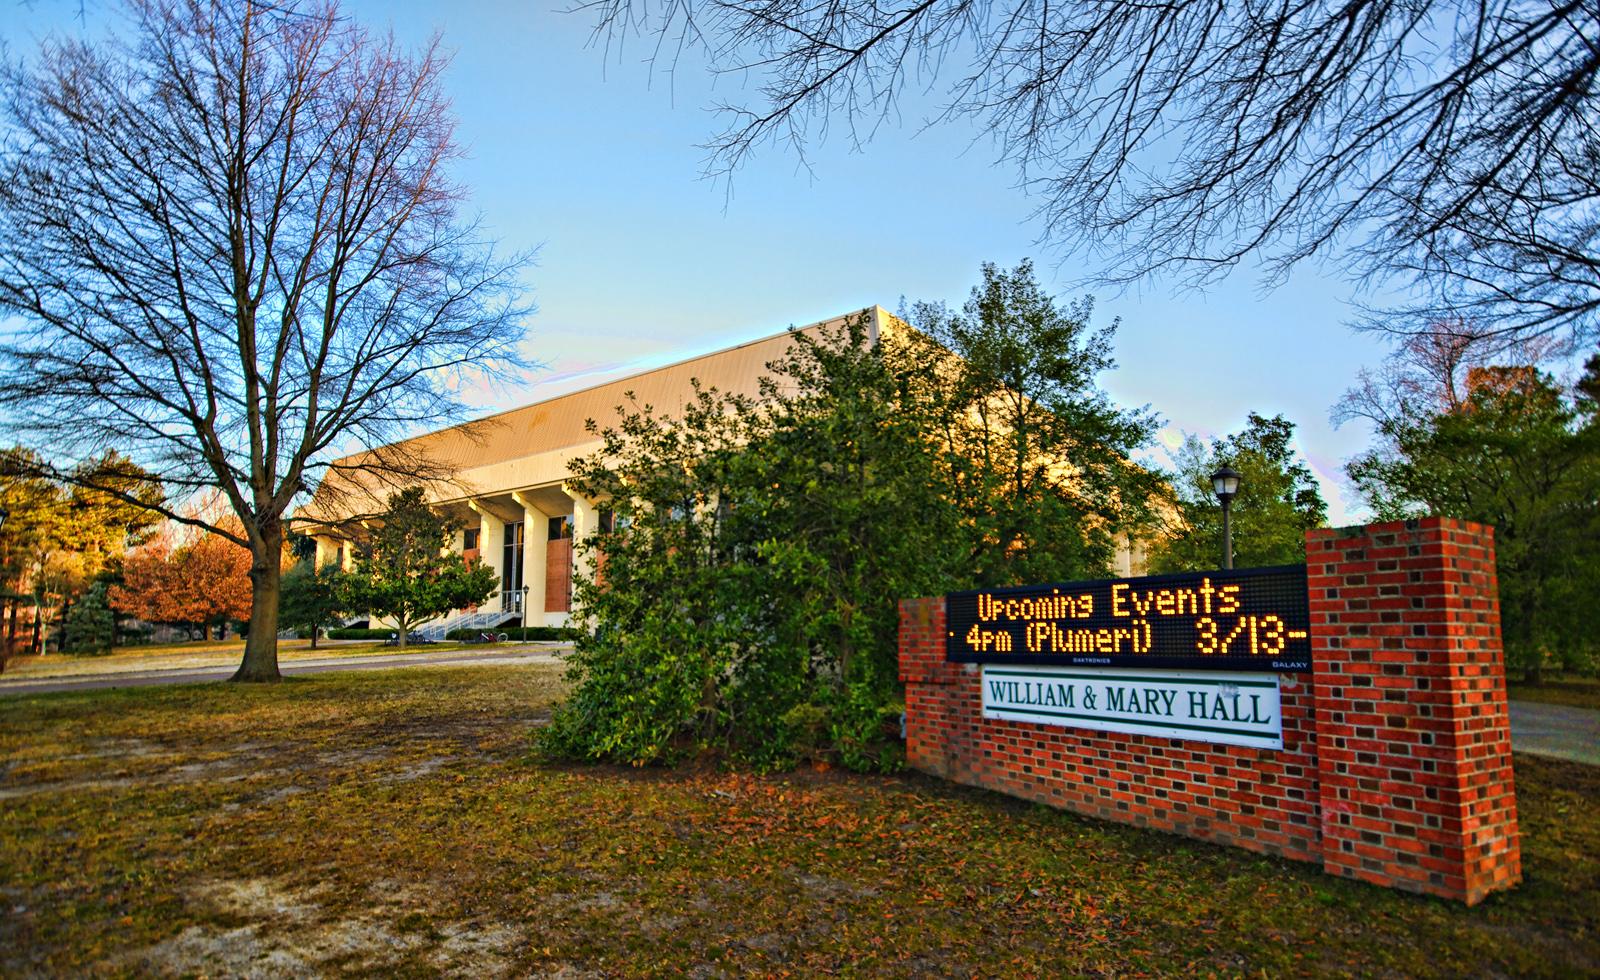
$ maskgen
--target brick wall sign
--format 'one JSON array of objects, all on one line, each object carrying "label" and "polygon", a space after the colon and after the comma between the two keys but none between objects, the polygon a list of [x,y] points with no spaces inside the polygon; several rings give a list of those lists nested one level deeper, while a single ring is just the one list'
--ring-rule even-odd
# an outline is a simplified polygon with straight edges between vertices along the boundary
[{"label": "brick wall sign", "polygon": [[907,753],[911,766],[943,777],[1094,816],[1319,864],[1330,873],[1472,903],[1521,879],[1492,528],[1435,518],[1308,533],[1306,566],[1072,583],[902,601],[899,658],[906,695]]}]

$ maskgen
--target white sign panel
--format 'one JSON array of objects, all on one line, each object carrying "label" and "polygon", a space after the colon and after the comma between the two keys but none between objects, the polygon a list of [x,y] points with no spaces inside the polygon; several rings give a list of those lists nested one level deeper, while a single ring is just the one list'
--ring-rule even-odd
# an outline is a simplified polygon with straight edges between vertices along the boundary
[{"label": "white sign panel", "polygon": [[991,665],[982,668],[982,708],[985,719],[1024,722],[1278,749],[1283,748],[1278,674],[1237,672]]}]

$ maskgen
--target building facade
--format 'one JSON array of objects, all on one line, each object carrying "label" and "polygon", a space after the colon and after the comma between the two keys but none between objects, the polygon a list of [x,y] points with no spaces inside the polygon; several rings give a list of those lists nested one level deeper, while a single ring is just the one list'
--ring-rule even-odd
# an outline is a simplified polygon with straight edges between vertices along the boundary
[{"label": "building facade", "polygon": [[[431,504],[461,527],[453,547],[495,569],[501,588],[480,608],[460,611],[423,628],[424,634],[441,638],[450,629],[565,625],[574,618],[573,582],[585,573],[577,544],[602,529],[612,517],[604,502],[588,499],[572,486],[572,462],[599,449],[603,441],[587,429],[589,419],[603,427],[616,420],[619,407],[651,407],[659,414],[674,416],[695,396],[691,380],[722,392],[757,397],[767,364],[785,355],[794,341],[788,331],[500,413],[472,424],[444,429],[385,449],[425,454],[455,473],[447,488],[430,492]],[[355,554],[349,529],[355,508],[325,503],[318,498],[298,516],[319,522],[313,528],[318,566],[335,561],[348,568]],[[864,316],[869,343],[907,326],[879,305],[798,329],[811,334],[842,326],[851,318]],[[1142,546],[1126,541],[1116,557],[1116,573],[1126,575],[1142,571]],[[381,492],[362,495],[369,511],[381,507]],[[340,462],[350,466],[359,461],[352,456]]]},{"label": "building facade", "polygon": [[[789,330],[781,333],[500,413],[466,427],[443,429],[390,448],[426,453],[456,473],[448,488],[429,493],[434,506],[463,528],[455,537],[455,549],[492,567],[500,579],[500,590],[477,610],[462,610],[428,628],[441,634],[458,626],[565,626],[574,615],[573,582],[580,573],[577,543],[599,530],[611,517],[603,502],[587,499],[570,484],[572,462],[600,448],[603,442],[586,428],[590,419],[604,427],[616,419],[619,406],[652,406],[659,414],[674,415],[693,397],[692,380],[727,393],[756,397],[767,364],[783,356],[793,342]],[[318,566],[334,561],[349,567],[355,554],[348,521],[354,508],[332,506],[316,500],[298,516],[318,522],[312,527]],[[799,329],[810,334],[860,315],[866,317],[869,340],[874,341],[897,320],[883,308],[876,306]]]}]

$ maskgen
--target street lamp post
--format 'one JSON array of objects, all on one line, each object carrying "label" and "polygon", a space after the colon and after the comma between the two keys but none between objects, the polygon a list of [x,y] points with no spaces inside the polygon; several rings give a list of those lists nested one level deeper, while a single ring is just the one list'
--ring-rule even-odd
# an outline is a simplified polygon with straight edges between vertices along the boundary
[{"label": "street lamp post", "polygon": [[1223,524],[1223,569],[1233,569],[1233,553],[1231,533],[1231,501],[1238,491],[1240,483],[1240,474],[1229,466],[1224,465],[1211,476],[1213,489],[1221,504]]},{"label": "street lamp post", "polygon": [[531,587],[526,585],[520,588],[521,596],[521,626],[525,631],[527,627],[528,609],[528,598]]}]

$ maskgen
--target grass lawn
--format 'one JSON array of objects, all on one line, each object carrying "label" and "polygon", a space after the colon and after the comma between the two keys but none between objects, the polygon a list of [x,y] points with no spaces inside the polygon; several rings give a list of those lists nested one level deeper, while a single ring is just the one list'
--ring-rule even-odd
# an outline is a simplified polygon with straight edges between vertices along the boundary
[{"label": "grass lawn", "polygon": [[1600,710],[1600,678],[1573,677],[1551,678],[1539,685],[1511,684],[1509,688],[1509,696],[1514,699],[1534,701]]},{"label": "grass lawn", "polygon": [[527,734],[560,694],[559,668],[541,665],[329,674],[260,688],[217,685],[82,692],[0,700],[0,974],[129,973],[299,975],[313,972],[732,976],[748,974],[963,975],[1191,974],[1569,975],[1600,972],[1600,769],[1518,756],[1526,884],[1472,909],[1334,879],[1306,866],[1084,819],[920,776],[868,777],[808,771],[772,776],[545,765],[527,757]]}]

